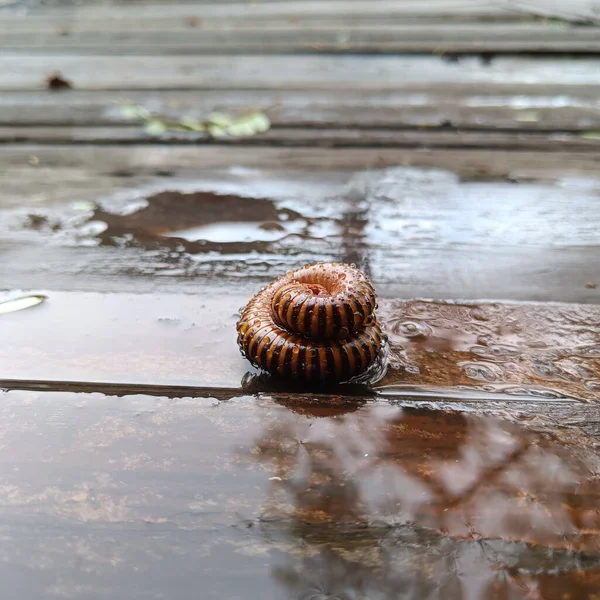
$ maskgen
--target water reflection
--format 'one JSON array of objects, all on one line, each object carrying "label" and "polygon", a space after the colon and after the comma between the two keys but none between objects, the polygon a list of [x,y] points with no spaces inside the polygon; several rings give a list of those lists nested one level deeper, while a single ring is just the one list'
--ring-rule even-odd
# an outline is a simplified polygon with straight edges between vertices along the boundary
[{"label": "water reflection", "polygon": [[560,439],[544,429],[527,429],[514,420],[461,413],[367,405],[353,412],[341,412],[322,418],[307,418],[305,407],[300,417],[290,411],[267,423],[248,456],[271,472],[260,525],[263,535],[272,540],[284,534],[295,550],[272,568],[272,576],[290,598],[302,600],[406,599],[483,600],[530,598],[593,599],[600,586],[599,481],[600,465],[597,456],[578,440]]},{"label": "water reflection", "polygon": [[411,300],[392,302],[389,306],[382,300],[382,313],[391,346],[389,372],[380,389],[388,393],[416,386],[426,389],[450,388],[543,398],[564,398],[598,400],[594,383],[600,374],[599,315],[596,307],[581,305],[544,305],[483,302],[475,303]]}]

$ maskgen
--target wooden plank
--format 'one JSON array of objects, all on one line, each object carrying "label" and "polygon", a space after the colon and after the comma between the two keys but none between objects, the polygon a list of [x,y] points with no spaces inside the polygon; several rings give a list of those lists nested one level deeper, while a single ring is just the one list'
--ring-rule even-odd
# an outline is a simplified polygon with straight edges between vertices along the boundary
[{"label": "wooden plank", "polygon": [[324,22],[349,18],[360,22],[377,18],[379,22],[397,19],[424,18],[443,19],[489,19],[526,18],[528,12],[524,7],[498,3],[483,4],[475,0],[436,0],[426,3],[415,0],[379,0],[373,3],[366,0],[323,0],[311,1],[287,0],[242,2],[238,1],[219,2],[150,2],[138,3],[140,10],[132,10],[128,3],[112,2],[108,5],[81,4],[64,7],[32,7],[24,14],[6,12],[2,18],[20,27],[27,27],[27,23],[37,26],[55,23],[84,23],[90,27],[93,21],[101,25],[111,21],[119,28],[119,23],[137,22],[138,26],[154,21],[177,24],[186,23],[190,25],[188,18],[199,19],[195,26],[201,26],[218,21],[245,23],[293,23],[307,20]]},{"label": "wooden plank", "polygon": [[[246,299],[236,293],[226,300],[216,294],[199,297],[187,296],[180,300],[175,296],[81,294],[48,292],[48,305],[21,315],[3,318],[0,323],[4,344],[1,354],[5,377],[12,380],[75,381],[107,382],[113,384],[243,389],[247,372],[256,373],[240,355],[235,342],[236,306],[243,305]],[[598,360],[598,336],[589,332],[589,324],[599,320],[598,306],[564,305],[510,305],[478,303],[464,304],[414,301],[398,303],[382,300],[379,315],[386,327],[391,342],[391,356],[387,376],[374,387],[382,394],[413,394],[466,395],[470,392],[484,399],[488,392],[523,397],[600,399],[600,364]],[[501,321],[513,323],[517,336],[512,336],[510,346],[497,330]],[[410,323],[420,332],[428,332],[416,338],[402,328]]]},{"label": "wooden plank", "polygon": [[[333,16],[339,19],[342,14],[362,20],[377,17],[387,19],[399,18],[468,19],[503,19],[512,18],[522,20],[536,16],[548,19],[555,19],[554,26],[563,22],[588,23],[598,21],[597,0],[572,0],[568,6],[554,0],[501,0],[491,3],[482,3],[477,0],[431,0],[426,3],[415,0],[380,0],[373,2],[362,0],[309,0],[302,2],[295,0],[254,0],[250,3],[237,0],[185,0],[179,3],[168,0],[135,0],[134,6],[144,8],[135,12],[139,20],[195,17],[202,19],[196,26],[201,25],[203,19],[211,20],[219,18],[242,20],[246,22],[260,19],[266,22],[273,18],[295,22],[307,18],[323,20]],[[132,17],[131,2],[116,0],[101,5],[87,0],[79,0],[75,3],[69,0],[60,0],[52,6],[31,6],[25,15],[28,20],[81,19],[101,21],[107,19],[123,21]],[[4,17],[24,20],[22,11],[4,12]]]},{"label": "wooden plank", "polygon": [[[599,303],[598,288],[588,287],[587,282],[600,282],[600,251],[596,243],[598,155],[524,152],[442,151],[238,147],[134,146],[21,146],[0,146],[0,165],[11,174],[0,189],[1,281],[4,288],[29,288],[34,285],[52,289],[145,292],[155,291],[196,293],[206,277],[225,294],[232,283],[248,297],[276,273],[316,260],[341,260],[363,264],[376,280],[380,294],[389,297],[491,298]],[[84,224],[90,202],[125,211],[131,202],[166,191],[224,193],[265,200],[263,213],[251,202],[250,237],[241,245],[227,214],[206,210],[201,195],[186,202],[176,194],[153,200],[157,210],[168,197],[180,207],[176,212],[165,207],[162,215],[181,215],[185,222],[168,222],[172,231],[216,225],[228,236],[202,244],[163,237],[126,238],[135,234],[135,226],[112,219],[112,230],[125,247]],[[260,224],[274,220],[275,207],[291,209],[310,221],[305,230],[279,219],[280,233],[261,233]],[[354,202],[369,201],[358,213]],[[386,197],[397,199],[392,210]]]},{"label": "wooden plank", "polygon": [[[90,183],[87,195],[77,185],[68,197],[63,170],[53,175],[41,164],[30,172],[41,183],[30,191],[32,197],[52,198],[52,187],[61,188],[60,204],[31,203],[26,195],[16,196],[10,188],[2,190],[14,208],[4,210],[4,259],[0,275],[3,286],[24,286],[47,281],[54,299],[48,307],[56,316],[37,310],[4,322],[2,363],[6,377],[26,379],[33,363],[38,376],[80,381],[102,379],[119,383],[139,383],[147,361],[152,384],[238,387],[246,369],[232,342],[236,310],[250,297],[258,283],[305,262],[320,260],[354,261],[368,268],[382,297],[444,296],[450,298],[488,298],[598,301],[600,275],[595,225],[599,213],[595,199],[597,180],[563,181],[561,185],[459,182],[450,172],[403,169],[350,173],[270,175],[261,171],[201,172],[149,182],[142,188],[138,179],[111,189],[114,177],[107,177],[102,195],[98,198],[100,175],[76,178]],[[227,290],[228,303],[223,301],[224,287],[201,286],[202,313],[210,315],[210,321],[197,329],[181,321],[183,315],[197,315],[198,297],[84,296],[55,293],[57,287],[133,290],[157,288],[157,277],[170,279],[171,291],[199,292],[198,282],[207,277],[237,286],[235,295]],[[549,322],[548,331],[560,332],[560,324],[571,309],[549,307],[525,309],[525,315],[493,313],[493,318],[483,317],[478,321],[524,321],[519,330],[535,332],[529,322]],[[66,350],[56,345],[56,330],[47,329],[48,349],[31,332],[44,329],[42,322],[59,324]],[[430,372],[445,374],[456,386],[460,373],[443,366],[448,350],[443,348]],[[586,397],[579,378],[560,382],[559,389],[580,397]],[[514,386],[530,382],[537,372],[517,370],[504,381]],[[87,215],[88,208],[69,207],[69,203],[93,200],[112,207]],[[280,232],[269,242],[258,226],[265,222],[281,221]],[[123,329],[132,320],[129,337],[120,337],[125,346],[120,350],[111,328]],[[411,311],[402,306],[383,318],[390,326]],[[94,355],[84,359],[80,335],[94,340]],[[203,341],[205,350],[189,348],[180,338],[183,325],[189,342]],[[153,356],[164,351],[160,369],[149,359],[139,358],[151,348]],[[466,332],[471,309],[466,307],[457,329]],[[458,365],[469,361],[463,347],[477,346],[475,338],[463,344]],[[232,204],[252,214],[231,220]],[[132,211],[131,202],[148,197],[148,207]],[[239,219],[247,223],[242,243],[235,225]],[[100,342],[103,330],[112,349],[105,353]],[[169,333],[161,330],[172,323],[173,344],[167,347]],[[279,219],[279,212],[293,210],[292,219]],[[392,374],[382,385],[398,385]],[[209,229],[215,224],[222,230],[217,237]],[[571,329],[567,338],[572,345],[576,333]],[[325,199],[347,198],[332,205]],[[209,377],[195,367],[199,360]],[[230,193],[227,203],[216,194]],[[301,231],[292,224],[306,220]],[[179,189],[186,193],[155,193]],[[192,237],[181,230],[198,230]],[[145,315],[136,325],[135,315]],[[412,382],[403,374],[402,383]],[[540,340],[529,340],[537,348]],[[530,364],[523,356],[519,364]],[[454,304],[445,310],[459,310]]]},{"label": "wooden plank", "polygon": [[[118,398],[93,394],[10,392],[1,394],[0,500],[1,566],[5,594],[25,600],[70,596],[92,600],[162,598],[184,600],[196,593],[201,576],[203,599],[275,600],[340,589],[351,597],[366,590],[370,598],[394,597],[396,590],[449,586],[460,578],[461,590],[478,589],[482,581],[493,588],[521,589],[523,578],[512,573],[527,570],[526,582],[537,589],[591,596],[598,586],[598,470],[591,439],[541,416],[548,410],[541,402],[538,415],[520,414],[521,423],[500,416],[383,405],[288,410],[279,399],[241,397],[231,402],[134,396]],[[436,568],[406,570],[406,564],[426,564]],[[587,406],[588,418],[597,420],[595,408]],[[460,565],[460,576],[447,563]]]},{"label": "wooden plank", "polygon": [[77,89],[99,90],[104,89],[132,90],[155,89],[314,89],[407,90],[412,85],[423,85],[429,82],[458,86],[467,84],[484,86],[522,83],[524,87],[546,84],[549,80],[561,85],[600,85],[600,60],[593,58],[574,60],[564,59],[498,58],[488,65],[473,57],[453,63],[435,57],[337,56],[194,56],[122,56],[116,61],[112,56],[69,56],[44,54],[40,56],[5,54],[0,57],[0,90],[44,89],[48,77],[57,71]]},{"label": "wooden plank", "polygon": [[[30,289],[32,285],[63,290],[82,290],[141,293],[197,293],[207,279],[224,294],[228,294],[231,285],[244,292],[247,298],[273,278],[272,272],[284,272],[309,262],[321,260],[360,259],[363,253],[359,246],[347,245],[342,249],[333,247],[332,243],[305,242],[305,249],[297,245],[280,255],[260,254],[251,256],[236,254],[199,256],[203,262],[191,263],[185,254],[177,260],[166,252],[135,249],[70,247],[41,245],[31,239],[18,242],[3,239],[0,272],[3,289]],[[473,300],[484,298],[598,303],[600,251],[595,247],[566,246],[545,248],[448,246],[416,250],[403,244],[390,256],[377,251],[368,257],[374,264],[372,274],[377,282],[379,293],[385,296],[463,298]],[[588,281],[597,287],[588,287]],[[40,265],[41,254],[45,261]]]},{"label": "wooden plank", "polygon": [[[377,168],[377,154],[351,151],[284,150],[255,148],[115,147],[1,147],[4,168],[12,174],[0,191],[5,246],[1,280],[8,286],[28,286],[27,277],[39,270],[40,246],[53,242],[45,255],[49,280],[54,275],[98,277],[113,275],[123,281],[132,269],[150,284],[157,273],[185,280],[212,273],[236,278],[240,264],[246,263],[245,276],[268,277],[270,267],[286,269],[302,260],[364,260],[367,255],[371,270],[398,295],[410,284],[414,296],[445,291],[474,298],[489,292],[505,298],[592,299],[595,292],[583,285],[596,276],[595,247],[597,156],[510,153],[381,151],[391,169]],[[207,211],[202,193],[238,195],[240,207],[252,206],[248,221],[258,221],[247,233],[247,244],[235,246],[235,229],[201,247],[191,238],[173,243],[186,251],[165,261],[162,253],[147,252],[147,245],[166,245],[169,239],[158,237],[128,244],[133,262],[111,245],[110,235],[135,234],[136,227],[115,220],[106,236],[87,231],[84,222],[90,202],[125,210],[132,199],[153,197],[151,214],[166,202],[176,202],[184,222],[165,220],[172,232],[228,221],[228,209]],[[415,280],[407,280],[407,264],[417,249],[428,266],[413,273]],[[394,211],[374,192],[381,184],[399,203]],[[368,198],[368,214],[356,219],[355,198]],[[291,225],[274,216],[282,209],[292,209],[297,217]],[[259,224],[279,220],[279,233],[260,232]],[[27,222],[30,213],[48,217],[38,230]],[[413,189],[409,222],[402,190]],[[247,197],[267,199],[255,206],[242,199]],[[555,265],[559,279],[542,266],[546,263]],[[83,203],[84,208],[72,212],[71,203]],[[435,228],[423,229],[435,214]],[[198,254],[203,260],[190,261],[189,254]],[[320,170],[313,169],[311,161],[319,161]],[[172,196],[156,195],[170,189]],[[460,272],[466,264],[470,274]],[[104,237],[104,248],[96,248]],[[298,255],[299,243],[305,255]]]},{"label": "wooden plank", "polygon": [[5,92],[0,99],[0,125],[101,125],[132,124],[132,119],[120,106],[129,101],[171,121],[186,117],[202,119],[212,112],[230,112],[250,108],[265,110],[275,126],[437,126],[441,125],[473,128],[591,130],[600,127],[600,109],[597,105],[595,87],[571,89],[568,96],[560,96],[564,91],[561,87],[537,89],[526,94],[518,93],[517,88],[495,89],[494,93],[478,94],[476,90],[450,91],[444,85],[403,92],[372,93],[315,91],[302,93],[283,90],[275,92],[264,91],[204,92],[131,92],[127,93],[71,91],[67,94],[28,92]]},{"label": "wooden plank", "polygon": [[[163,174],[196,177],[204,169],[224,169],[234,173],[237,167],[262,170],[281,169],[304,170],[321,173],[328,170],[350,170],[404,166],[440,169],[446,169],[467,180],[544,181],[559,181],[564,178],[597,178],[600,161],[600,153],[547,153],[511,151],[453,150],[411,150],[380,148],[375,149],[361,148],[353,149],[240,147],[231,147],[216,145],[210,147],[145,145],[126,147],[119,145],[96,146],[92,144],[73,147],[57,145],[15,144],[0,145],[0,165],[14,173],[14,178],[4,182],[5,190],[12,180],[16,183],[11,195],[22,191],[25,198],[29,189],[36,189],[46,181],[52,187],[59,187],[61,179],[71,176],[84,187],[89,176],[117,174],[148,176]],[[31,183],[29,188],[22,186],[27,179]],[[10,201],[10,197],[4,197],[3,202]]]},{"label": "wooden plank", "polygon": [[488,52],[511,53],[532,52],[553,53],[575,52],[592,54],[600,52],[600,33],[594,27],[568,28],[550,27],[544,24],[526,24],[504,23],[483,26],[479,24],[415,23],[403,25],[351,26],[336,24],[325,26],[321,23],[304,26],[281,25],[271,29],[251,29],[246,26],[178,30],[164,27],[149,31],[128,30],[114,31],[112,24],[103,31],[96,31],[96,22],[93,31],[71,26],[68,35],[64,35],[64,30],[54,30],[46,34],[35,31],[30,33],[10,31],[3,34],[3,51],[45,51],[71,53],[146,55],[154,53],[180,55],[194,54],[251,53],[335,52],[342,53],[370,52],[385,53],[471,53]]},{"label": "wooden plank", "polygon": [[405,91],[382,92],[332,91],[315,91],[297,92],[285,90],[272,91],[244,90],[227,92],[206,90],[201,94],[189,91],[102,92],[70,91],[67,95],[50,92],[5,92],[0,97],[0,126],[44,125],[83,126],[129,125],[135,120],[124,111],[123,104],[133,103],[160,117],[175,121],[185,117],[202,120],[212,112],[234,112],[250,108],[265,111],[273,126],[302,127],[446,127],[484,129],[494,128],[528,130],[593,131],[600,129],[600,106],[597,100],[600,89],[593,86],[570,87],[566,96],[563,86],[546,85],[523,90],[522,86],[497,86],[485,91],[472,86],[458,90],[445,85],[430,85]]},{"label": "wooden plank", "polygon": [[[219,139],[219,144],[270,145],[293,146],[355,147],[475,148],[556,151],[572,150],[597,152],[600,148],[600,140],[594,135],[589,137],[579,133],[503,132],[454,131],[355,129],[319,129],[273,128],[266,132],[243,138],[232,137]],[[140,126],[102,127],[0,127],[0,143],[34,142],[47,143],[124,143],[135,144],[146,141],[157,143],[157,138],[149,136]],[[183,144],[214,143],[213,139],[202,133],[169,131],[158,138],[159,142]]]},{"label": "wooden plank", "polygon": [[[223,388],[235,394],[256,390],[269,390],[269,385],[251,379],[257,372],[241,355],[237,346],[235,326],[238,310],[250,297],[230,289],[227,295],[203,285],[201,293],[181,295],[76,293],[41,290],[49,299],[38,307],[1,316],[0,330],[3,342],[0,352],[3,379],[29,381],[87,382],[147,386],[184,386],[209,389]],[[471,397],[484,400],[522,398],[600,400],[600,335],[593,328],[600,318],[600,305],[482,302],[402,301],[380,298],[378,314],[391,344],[386,376],[372,386],[382,397],[407,396]],[[298,389],[283,382],[279,389],[292,392]],[[510,335],[504,331],[509,323]]]},{"label": "wooden plank", "polygon": [[566,5],[559,0],[510,0],[504,3],[505,8],[516,10],[520,10],[527,14],[540,16],[546,18],[588,24],[593,23],[597,24],[600,22],[599,15],[599,8],[597,0],[576,0]]}]

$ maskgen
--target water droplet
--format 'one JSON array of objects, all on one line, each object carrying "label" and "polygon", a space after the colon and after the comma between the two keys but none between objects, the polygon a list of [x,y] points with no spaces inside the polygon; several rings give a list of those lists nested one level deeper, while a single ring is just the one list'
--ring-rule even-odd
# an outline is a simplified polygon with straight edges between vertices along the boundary
[{"label": "water droplet", "polygon": [[156,319],[158,320],[157,321],[161,323],[170,324],[174,325],[175,324],[179,324],[181,321],[181,319],[177,317],[160,317]]},{"label": "water droplet", "polygon": [[593,392],[600,392],[600,380],[588,380],[584,382],[584,384],[585,388]]},{"label": "water droplet", "polygon": [[476,320],[481,321],[489,321],[489,316],[485,314],[485,313],[482,308],[478,307],[474,307],[476,308],[471,309],[470,314],[471,317]]},{"label": "water droplet", "polygon": [[563,398],[564,396],[552,390],[545,388],[524,387],[516,386],[507,386],[500,388],[502,392],[512,396],[530,396],[550,399]]},{"label": "water droplet", "polygon": [[493,337],[489,334],[485,334],[477,337],[477,343],[483,346],[487,346],[490,345],[493,340]]},{"label": "water droplet", "polygon": [[545,379],[555,378],[561,374],[551,365],[543,363],[539,363],[533,362],[532,367],[535,373]]},{"label": "water droplet", "polygon": [[393,333],[410,338],[417,338],[419,337],[424,338],[428,337],[433,333],[432,328],[428,325],[419,321],[403,321],[393,324],[392,329]]},{"label": "water droplet", "polygon": [[525,390],[527,394],[532,396],[537,397],[548,399],[556,399],[564,397],[563,395],[556,391],[544,388],[528,388]]},{"label": "water droplet", "polygon": [[350,266],[352,268],[356,268],[356,264],[355,263],[351,263]]},{"label": "water droplet", "polygon": [[462,363],[461,366],[466,376],[474,380],[488,382],[492,382],[497,380],[501,374],[497,366],[491,364],[480,362],[469,362],[465,363]]},{"label": "water droplet", "polygon": [[600,357],[600,346],[587,346],[576,348],[572,355],[583,357]]},{"label": "water droplet", "polygon": [[474,346],[470,348],[470,351],[480,357],[495,361],[512,359],[521,355],[521,350],[515,347],[495,344],[490,346]]}]

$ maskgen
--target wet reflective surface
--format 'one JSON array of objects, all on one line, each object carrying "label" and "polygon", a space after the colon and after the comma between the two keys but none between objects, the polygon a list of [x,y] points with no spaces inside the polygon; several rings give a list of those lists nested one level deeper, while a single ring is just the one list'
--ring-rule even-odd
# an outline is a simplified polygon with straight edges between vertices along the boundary
[{"label": "wet reflective surface", "polygon": [[[121,0],[0,0],[18,30],[2,73],[0,224],[0,600],[192,600],[600,600],[600,277],[598,140],[598,60],[577,56],[501,57],[506,52],[576,49],[593,33],[580,19],[533,18],[527,5],[508,12],[476,2],[385,2],[392,12],[370,2],[304,3],[224,3],[205,0],[176,9],[151,0],[130,20]],[[238,311],[261,286],[290,269],[318,261],[354,262],[373,279],[390,346],[385,360],[359,384],[308,389],[258,374],[241,356],[234,337]],[[178,123],[197,130],[205,119],[230,122],[239,108],[265,109],[274,129],[255,139],[195,141],[182,131],[153,135]],[[408,52],[432,51],[437,57],[357,56],[392,26],[405,27],[429,23],[445,42],[420,40]],[[241,56],[248,26],[266,25],[277,43],[253,47],[270,56]],[[303,37],[313,23],[312,39],[336,28],[334,47],[347,56],[317,56],[324,48]],[[216,37],[206,57],[198,56],[205,36]],[[147,44],[169,30],[169,44]],[[299,47],[315,56],[281,56]],[[459,39],[458,30],[477,33],[477,39]],[[42,51],[46,41],[59,51],[50,56]],[[458,56],[461,46],[481,56]]]},{"label": "wet reflective surface", "polygon": [[[100,174],[66,170],[51,183],[36,164],[41,193],[25,202],[10,198],[0,211],[0,277],[5,288],[0,295],[0,386],[14,391],[0,394],[0,574],[7,597],[108,599],[415,600],[598,600],[600,586],[599,479],[600,319],[597,249],[597,181],[552,177],[553,182],[463,181],[449,171],[403,167],[355,172],[284,173],[261,169],[157,171],[143,176],[122,169]],[[318,260],[354,261],[372,277],[379,295],[378,316],[389,338],[388,361],[372,378],[358,385],[309,390],[261,376],[240,355],[234,338],[238,311],[262,285],[289,269]]]},{"label": "wet reflective surface", "polygon": [[[47,299],[41,306],[0,316],[2,379],[94,382],[227,388],[237,394],[242,388],[253,393],[271,390],[298,391],[287,382],[252,378],[258,373],[238,352],[235,327],[239,308],[249,300],[248,294],[203,287],[199,282],[197,294],[105,294],[43,291]],[[479,397],[528,398],[542,401],[560,398],[595,401],[600,399],[600,307],[593,305],[519,303],[464,303],[417,300],[405,301],[380,299],[377,313],[390,342],[386,363],[370,373],[361,394],[406,395],[442,395],[446,397]],[[0,293],[0,301],[24,296],[23,292]]]},{"label": "wet reflective surface", "polygon": [[[114,277],[142,279],[160,276],[188,284],[198,277],[246,282],[270,281],[275,273],[297,268],[307,262],[330,261],[354,262],[369,273],[380,291],[394,297],[489,298],[600,301],[600,292],[585,285],[598,279],[595,259],[598,181],[564,176],[556,182],[523,182],[516,186],[509,181],[464,181],[448,170],[404,167],[353,171],[290,172],[232,167],[228,170],[196,172],[186,175],[169,173],[149,179],[118,172],[101,194],[94,190],[81,190],[78,182],[68,201],[50,203],[38,198],[39,206],[23,203],[0,209],[0,226],[15,246],[49,247],[58,255],[67,247],[82,276],[98,274],[86,262],[92,260]],[[68,271],[66,257],[55,268]],[[20,253],[22,261],[32,260]]]},{"label": "wet reflective surface", "polygon": [[381,384],[389,392],[409,386],[453,388],[457,392],[475,389],[485,392],[534,397],[548,399],[564,396],[582,399],[600,399],[597,383],[600,377],[600,312],[596,306],[557,304],[477,303],[415,301],[392,301],[389,310],[391,315],[386,324],[393,355],[387,380]]},{"label": "wet reflective surface", "polygon": [[342,408],[280,404],[279,397],[237,397],[223,403],[214,398],[113,397],[96,394],[9,392],[0,396],[0,569],[5,593],[18,598],[143,598],[344,599],[437,598],[441,599],[595,599],[600,585],[600,463],[591,440],[576,429],[561,429],[541,419],[534,424],[496,415],[374,404]]}]

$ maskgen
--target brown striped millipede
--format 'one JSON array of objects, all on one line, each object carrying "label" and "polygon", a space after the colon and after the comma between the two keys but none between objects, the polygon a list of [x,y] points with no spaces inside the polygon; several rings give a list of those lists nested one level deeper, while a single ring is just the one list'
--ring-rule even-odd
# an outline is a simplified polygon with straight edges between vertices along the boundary
[{"label": "brown striped millipede", "polygon": [[381,351],[385,339],[374,313],[376,306],[376,296],[370,280],[353,265],[334,263],[320,263],[289,272],[258,292],[245,307],[237,324],[238,342],[243,355],[256,366],[272,374],[310,381],[347,381],[363,373],[374,363]]}]

